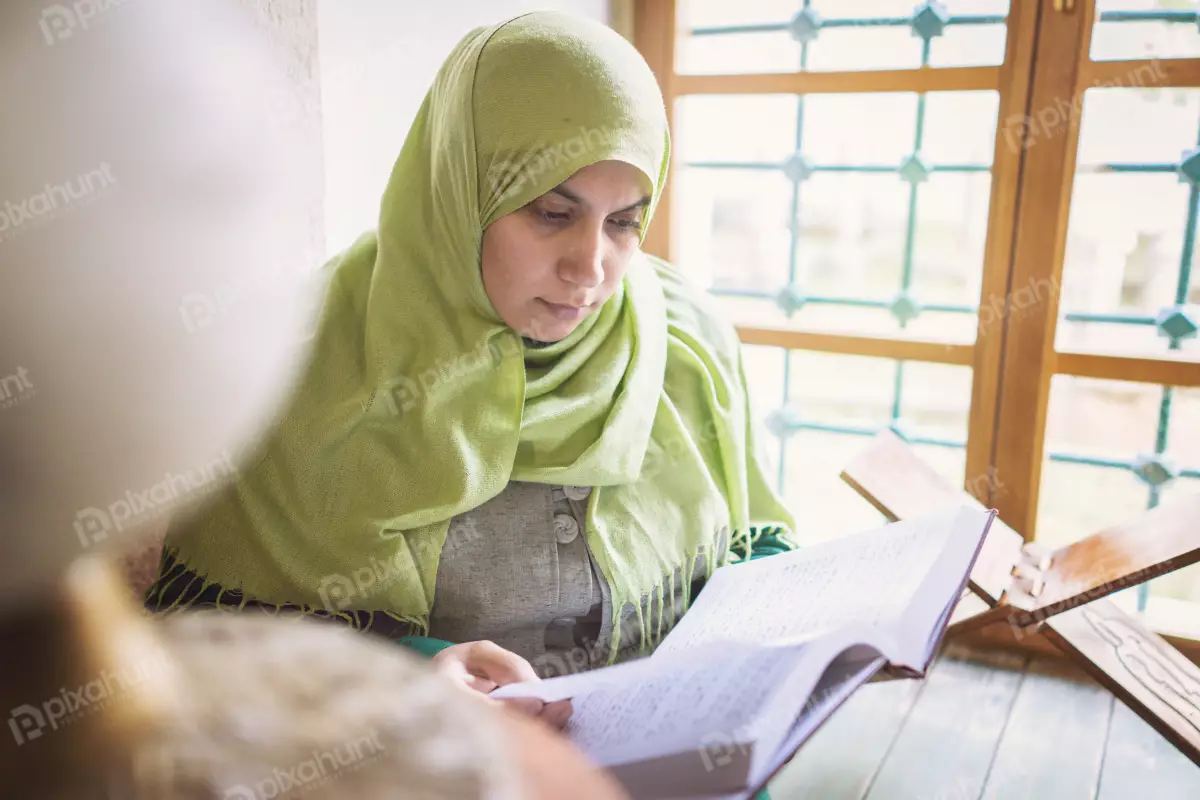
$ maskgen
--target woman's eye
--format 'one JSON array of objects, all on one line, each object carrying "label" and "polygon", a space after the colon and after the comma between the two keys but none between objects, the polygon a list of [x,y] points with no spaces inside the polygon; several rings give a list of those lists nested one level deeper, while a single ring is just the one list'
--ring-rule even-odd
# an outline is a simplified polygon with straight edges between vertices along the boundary
[{"label": "woman's eye", "polygon": [[609,221],[613,223],[623,231],[640,231],[641,227],[640,220],[632,219],[613,219]]},{"label": "woman's eye", "polygon": [[549,221],[556,222],[567,221],[570,217],[569,212],[564,212],[542,211],[540,216]]}]

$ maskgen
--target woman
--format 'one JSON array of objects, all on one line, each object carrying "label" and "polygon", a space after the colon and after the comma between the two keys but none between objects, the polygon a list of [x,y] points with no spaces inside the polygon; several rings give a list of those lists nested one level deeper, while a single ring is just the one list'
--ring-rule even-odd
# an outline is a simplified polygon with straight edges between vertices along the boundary
[{"label": "woman", "polygon": [[[177,521],[167,537],[162,574],[146,600],[151,609],[257,606],[339,618],[433,654],[437,663],[483,693],[505,682],[596,666],[646,653],[668,632],[713,569],[732,560],[789,549],[793,520],[769,486],[753,430],[737,336],[673,268],[638,249],[667,175],[669,140],[662,96],[646,63],[629,43],[604,26],[561,13],[534,13],[470,33],[446,60],[413,124],[383,197],[379,226],[326,266],[329,280],[312,359],[288,411],[238,481],[191,518]],[[561,725],[570,707],[551,710]]]}]

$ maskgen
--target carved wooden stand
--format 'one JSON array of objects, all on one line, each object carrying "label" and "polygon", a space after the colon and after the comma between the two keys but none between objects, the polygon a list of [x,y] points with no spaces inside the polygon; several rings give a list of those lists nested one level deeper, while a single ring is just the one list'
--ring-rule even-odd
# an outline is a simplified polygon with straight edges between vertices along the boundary
[{"label": "carved wooden stand", "polygon": [[[1200,766],[1200,669],[1142,623],[1102,597],[1200,561],[1200,494],[1153,509],[1129,522],[1106,529],[1053,552],[1029,542],[998,519],[994,523],[970,577],[969,588],[957,606],[948,629],[949,635],[1006,619],[1018,638],[1039,632],[1146,721],[1189,758]],[[890,520],[914,517],[957,504],[981,505],[970,494],[953,486],[927,465],[895,434],[886,430],[842,472],[842,478]]]}]

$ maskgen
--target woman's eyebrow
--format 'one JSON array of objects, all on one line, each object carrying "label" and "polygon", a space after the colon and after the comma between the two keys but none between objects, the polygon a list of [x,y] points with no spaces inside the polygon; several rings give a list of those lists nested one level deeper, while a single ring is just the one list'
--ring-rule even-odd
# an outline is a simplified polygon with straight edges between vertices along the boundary
[{"label": "woman's eyebrow", "polygon": [[[550,190],[552,192],[572,202],[582,205],[588,205],[587,201],[582,197],[573,192],[564,185],[559,185]],[[618,210],[612,213],[618,214],[625,213],[647,206],[651,201],[651,197],[646,195],[636,202],[624,208]]]},{"label": "woman's eyebrow", "polygon": [[559,185],[550,190],[551,192],[559,195],[572,202],[579,204],[586,204],[583,198],[566,188],[565,185]]},{"label": "woman's eyebrow", "polygon": [[648,206],[651,201],[651,197],[648,195],[642,197],[639,201],[624,208],[620,209],[613,213],[624,213],[642,208]]}]

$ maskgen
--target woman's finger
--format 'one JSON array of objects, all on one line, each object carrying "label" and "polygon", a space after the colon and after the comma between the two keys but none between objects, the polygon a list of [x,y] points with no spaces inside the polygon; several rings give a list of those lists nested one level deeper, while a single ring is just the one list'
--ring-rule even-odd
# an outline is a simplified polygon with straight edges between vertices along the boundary
[{"label": "woman's finger", "polygon": [[537,698],[523,697],[509,698],[500,699],[496,701],[505,707],[515,711],[525,716],[532,717],[538,717],[542,714],[547,705]]},{"label": "woman's finger", "polygon": [[464,673],[463,680],[470,689],[484,694],[488,694],[497,688],[497,684],[492,680],[467,673]]},{"label": "woman's finger", "polygon": [[463,662],[467,670],[472,674],[489,680],[499,686],[526,681],[535,681],[539,679],[530,662],[518,655],[502,648],[489,641],[472,642],[470,647],[463,655]]},{"label": "woman's finger", "polygon": [[540,715],[541,719],[553,727],[560,730],[566,727],[573,713],[573,707],[570,700],[562,700],[553,702],[546,704]]}]

